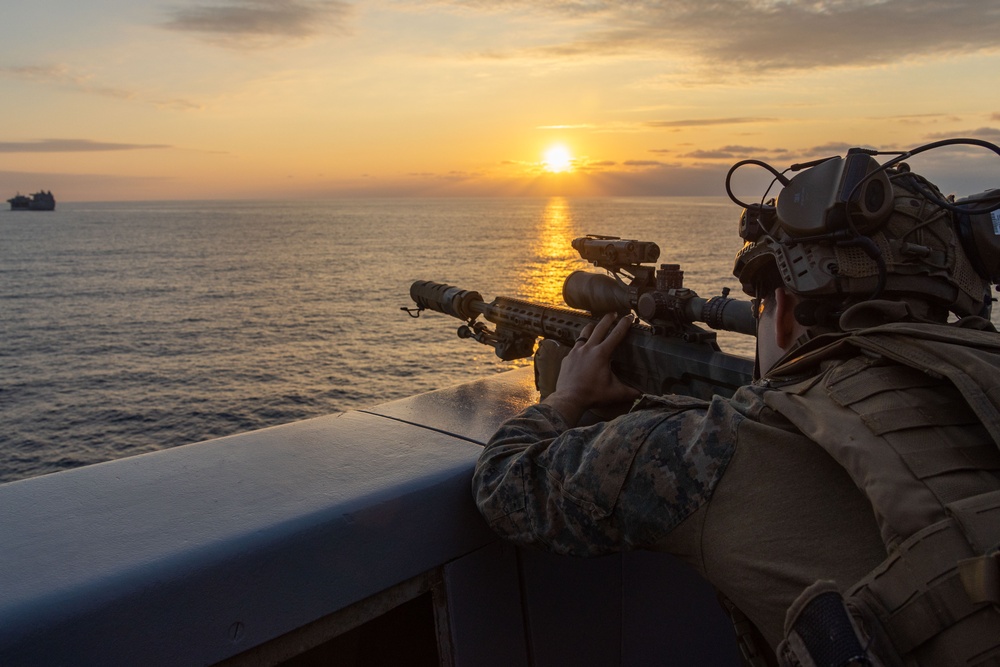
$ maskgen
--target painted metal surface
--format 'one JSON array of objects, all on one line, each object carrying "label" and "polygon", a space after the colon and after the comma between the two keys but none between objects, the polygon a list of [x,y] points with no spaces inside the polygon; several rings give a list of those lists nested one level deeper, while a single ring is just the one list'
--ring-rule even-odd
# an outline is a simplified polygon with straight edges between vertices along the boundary
[{"label": "painted metal surface", "polygon": [[524,367],[517,370],[460,385],[447,390],[448,406],[442,406],[440,392],[433,392],[383,404],[365,411],[371,414],[376,414],[437,430],[484,445],[503,422],[527,406],[537,402],[539,395],[535,388],[533,367]]},{"label": "painted metal surface", "polygon": [[[460,414],[476,396],[487,400],[491,390],[462,387],[415,397],[419,409],[397,401],[387,412],[418,416],[432,423],[431,429],[372,413],[343,413],[3,485],[0,494],[0,664],[205,664],[226,658],[495,540],[477,513],[469,493],[472,468],[481,447],[464,438],[484,433],[489,426],[459,428],[472,418]],[[449,425],[465,435],[457,439],[432,425]],[[490,407],[490,423],[503,418],[504,408]]]}]

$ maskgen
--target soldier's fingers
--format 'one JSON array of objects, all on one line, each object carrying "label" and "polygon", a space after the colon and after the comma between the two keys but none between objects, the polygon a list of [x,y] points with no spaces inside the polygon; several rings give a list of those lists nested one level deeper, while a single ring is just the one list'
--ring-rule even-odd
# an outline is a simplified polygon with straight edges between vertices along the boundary
[{"label": "soldier's fingers", "polygon": [[578,346],[587,342],[593,335],[595,327],[595,323],[589,323],[584,326],[579,335],[574,343],[575,346]]},{"label": "soldier's fingers", "polygon": [[615,326],[607,335],[603,341],[613,348],[618,346],[628,334],[634,318],[630,313],[624,317],[620,318]]},{"label": "soldier's fingers", "polygon": [[591,337],[595,343],[600,343],[604,340],[614,324],[617,315],[614,313],[608,313],[602,317],[595,327]]}]

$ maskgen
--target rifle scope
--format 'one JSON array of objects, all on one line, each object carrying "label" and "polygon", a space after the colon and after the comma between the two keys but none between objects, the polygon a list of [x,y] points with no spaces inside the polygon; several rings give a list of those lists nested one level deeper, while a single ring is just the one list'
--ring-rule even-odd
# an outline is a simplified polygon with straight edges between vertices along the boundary
[{"label": "rifle scope", "polygon": [[703,322],[713,329],[726,330],[748,335],[756,335],[756,322],[750,302],[730,298],[724,294],[707,299],[702,298],[689,289],[652,290],[631,294],[629,289],[609,275],[576,270],[564,281],[563,298],[568,306],[600,315],[610,312],[625,314],[634,309],[643,320],[654,324],[658,321],[677,323]]}]

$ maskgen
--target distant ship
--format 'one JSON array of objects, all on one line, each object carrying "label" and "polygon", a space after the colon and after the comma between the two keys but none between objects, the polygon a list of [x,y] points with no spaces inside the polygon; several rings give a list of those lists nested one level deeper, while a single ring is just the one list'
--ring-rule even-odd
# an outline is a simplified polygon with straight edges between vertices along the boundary
[{"label": "distant ship", "polygon": [[51,211],[55,209],[55,199],[51,191],[41,191],[29,196],[18,194],[14,197],[7,200],[13,210]]}]

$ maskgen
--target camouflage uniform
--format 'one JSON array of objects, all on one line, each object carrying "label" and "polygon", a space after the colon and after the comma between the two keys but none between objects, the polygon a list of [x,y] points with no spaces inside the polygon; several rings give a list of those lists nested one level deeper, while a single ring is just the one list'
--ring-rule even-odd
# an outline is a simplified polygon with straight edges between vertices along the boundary
[{"label": "camouflage uniform", "polygon": [[710,404],[681,396],[663,397],[646,396],[637,402],[636,409],[614,421],[571,430],[557,411],[544,404],[533,406],[502,426],[492,439],[481,457],[476,475],[480,506],[495,529],[517,542],[536,543],[558,553],[580,556],[597,555],[632,548],[650,547],[709,498],[733,453],[737,430],[744,417],[722,400]]},{"label": "camouflage uniform", "polygon": [[474,487],[479,508],[495,531],[515,542],[573,556],[593,556],[637,548],[671,552],[690,563],[747,614],[774,648],[782,638],[785,611],[804,588],[821,578],[853,583],[886,557],[869,504],[844,472],[828,455],[765,405],[762,396],[771,390],[751,385],[738,390],[732,399],[717,397],[710,402],[680,396],[642,397],[627,415],[588,427],[571,429],[556,411],[544,404],[532,406],[504,424],[487,445],[476,468]]}]

